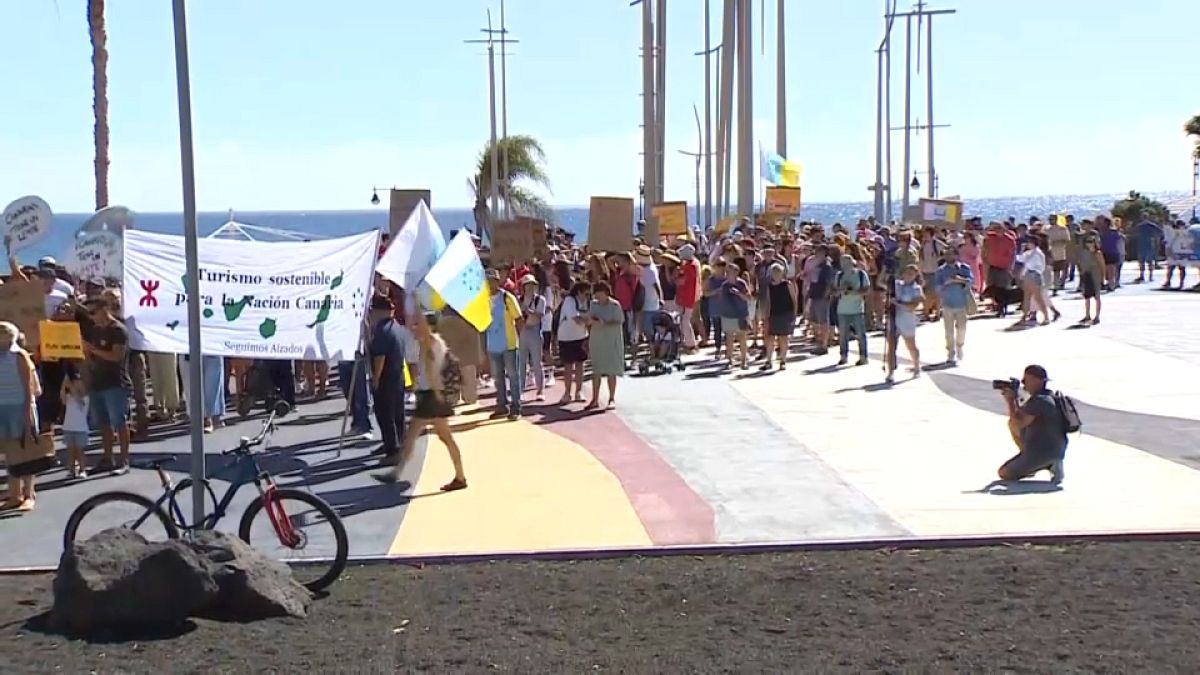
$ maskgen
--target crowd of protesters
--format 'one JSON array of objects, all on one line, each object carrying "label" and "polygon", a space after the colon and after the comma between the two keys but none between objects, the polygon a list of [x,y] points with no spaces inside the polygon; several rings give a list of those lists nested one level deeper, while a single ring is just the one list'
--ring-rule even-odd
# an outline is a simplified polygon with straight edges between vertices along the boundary
[{"label": "crowd of protesters", "polygon": [[[1118,290],[1125,261],[1137,259],[1140,281],[1153,281],[1160,259],[1168,260],[1164,286],[1184,285],[1188,267],[1174,255],[1190,247],[1183,222],[1146,220],[1127,226],[1104,215],[1077,221],[1072,215],[1054,214],[1021,222],[967,220],[963,227],[877,223],[867,218],[850,227],[763,217],[739,219],[726,231],[682,235],[654,241],[639,235],[627,251],[597,251],[575,243],[572,233],[558,228],[547,232],[545,253],[527,261],[488,260],[489,250],[481,247],[491,294],[492,324],[481,334],[448,307],[437,316],[414,310],[401,289],[377,277],[364,352],[343,363],[265,361],[203,356],[204,390],[201,402],[187,401],[187,356],[131,351],[121,317],[121,290],[99,280],[73,280],[51,257],[25,268],[10,258],[12,277],[42,284],[47,318],[79,322],[83,338],[84,360],[43,360],[12,323],[0,322],[0,443],[38,445],[54,425],[60,425],[69,477],[128,471],[130,444],[147,437],[152,424],[179,422],[189,414],[202,416],[206,432],[225,424],[226,408],[247,392],[252,369],[293,407],[298,395],[324,399],[333,365],[350,412],[350,434],[370,441],[378,427],[385,482],[397,481],[418,437],[431,427],[450,452],[456,474],[443,490],[467,487],[460,453],[446,420],[458,402],[477,403],[481,387],[495,390],[494,419],[519,420],[529,403],[582,412],[615,408],[620,377],[648,362],[707,360],[731,369],[785,370],[795,350],[820,358],[837,349],[833,367],[868,364],[872,335],[890,326],[883,364],[888,382],[894,381],[898,345],[909,353],[912,377],[919,377],[924,363],[914,336],[922,322],[941,322],[945,335],[946,365],[965,359],[969,316],[985,312],[1014,317],[1019,328],[1041,326],[1063,318],[1053,300],[1070,285],[1086,299],[1080,324],[1099,325],[1103,294]],[[52,452],[8,466],[7,508],[30,510],[37,504],[33,476],[58,462]],[[86,453],[91,432],[99,433],[101,457],[90,465]],[[544,403],[557,374],[564,389],[556,403]]]}]

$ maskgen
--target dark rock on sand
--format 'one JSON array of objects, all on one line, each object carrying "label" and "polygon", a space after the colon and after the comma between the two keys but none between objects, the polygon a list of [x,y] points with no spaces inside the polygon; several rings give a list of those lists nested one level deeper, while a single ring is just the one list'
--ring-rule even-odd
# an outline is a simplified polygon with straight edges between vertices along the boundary
[{"label": "dark rock on sand", "polygon": [[268,558],[237,537],[219,531],[199,531],[188,545],[209,562],[212,575],[219,587],[219,593],[212,603],[202,610],[203,615],[233,621],[249,621],[282,616],[305,617],[312,600],[312,593],[293,579],[290,569],[284,564]]}]

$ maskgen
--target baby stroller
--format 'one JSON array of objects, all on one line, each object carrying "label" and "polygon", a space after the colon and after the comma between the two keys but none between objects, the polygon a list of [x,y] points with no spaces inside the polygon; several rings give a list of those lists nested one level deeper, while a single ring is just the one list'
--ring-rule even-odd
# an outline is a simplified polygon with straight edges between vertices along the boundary
[{"label": "baby stroller", "polygon": [[681,329],[674,315],[665,311],[659,311],[652,321],[652,328],[653,332],[650,336],[650,349],[648,357],[640,362],[638,366],[639,374],[644,375],[653,374],[657,375],[669,373],[674,369],[682,371],[684,366],[680,358],[680,347],[682,339]]},{"label": "baby stroller", "polygon": [[245,379],[245,391],[238,392],[237,409],[240,416],[244,418],[250,415],[258,402],[263,401],[265,410],[272,410],[276,402],[281,399],[280,392],[265,361],[261,360],[254,360],[246,372]]}]

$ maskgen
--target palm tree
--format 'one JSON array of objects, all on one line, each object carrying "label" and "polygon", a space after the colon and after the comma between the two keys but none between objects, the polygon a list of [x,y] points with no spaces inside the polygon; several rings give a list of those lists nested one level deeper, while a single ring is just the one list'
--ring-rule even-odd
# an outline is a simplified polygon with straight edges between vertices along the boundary
[{"label": "palm tree", "polygon": [[109,134],[107,88],[107,64],[108,60],[106,27],[105,22],[105,0],[88,0],[88,19],[92,56],[93,75],[94,143],[95,153],[94,157],[96,210],[100,210],[108,205]]},{"label": "palm tree", "polygon": [[1195,115],[1184,124],[1184,130],[1186,135],[1195,137],[1196,142],[1200,145],[1200,115]]},{"label": "palm tree", "polygon": [[[549,189],[550,180],[545,170],[545,155],[542,146],[535,138],[525,135],[518,135],[498,140],[497,147],[499,151],[498,164],[503,172],[505,151],[507,155],[508,171],[497,184],[499,199],[517,215],[536,217],[552,222],[554,214],[548,203],[530,188],[537,187]],[[490,232],[491,215],[489,203],[493,183],[492,172],[492,145],[490,141],[480,153],[474,175],[467,180],[474,199],[473,215],[478,232]]]}]

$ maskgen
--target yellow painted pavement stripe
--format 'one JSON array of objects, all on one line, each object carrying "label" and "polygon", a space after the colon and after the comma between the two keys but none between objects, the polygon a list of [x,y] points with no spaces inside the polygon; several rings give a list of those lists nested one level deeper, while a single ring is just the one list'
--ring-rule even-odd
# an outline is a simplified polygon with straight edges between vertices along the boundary
[{"label": "yellow painted pavement stripe", "polygon": [[454,435],[464,455],[464,464],[470,488],[442,495],[439,490],[454,474],[446,447],[434,436],[430,436],[425,463],[402,523],[389,551],[393,555],[499,552],[537,550],[646,546],[652,543],[617,479],[585,449],[529,422],[488,421],[484,412],[453,417],[452,425],[467,429]]}]

